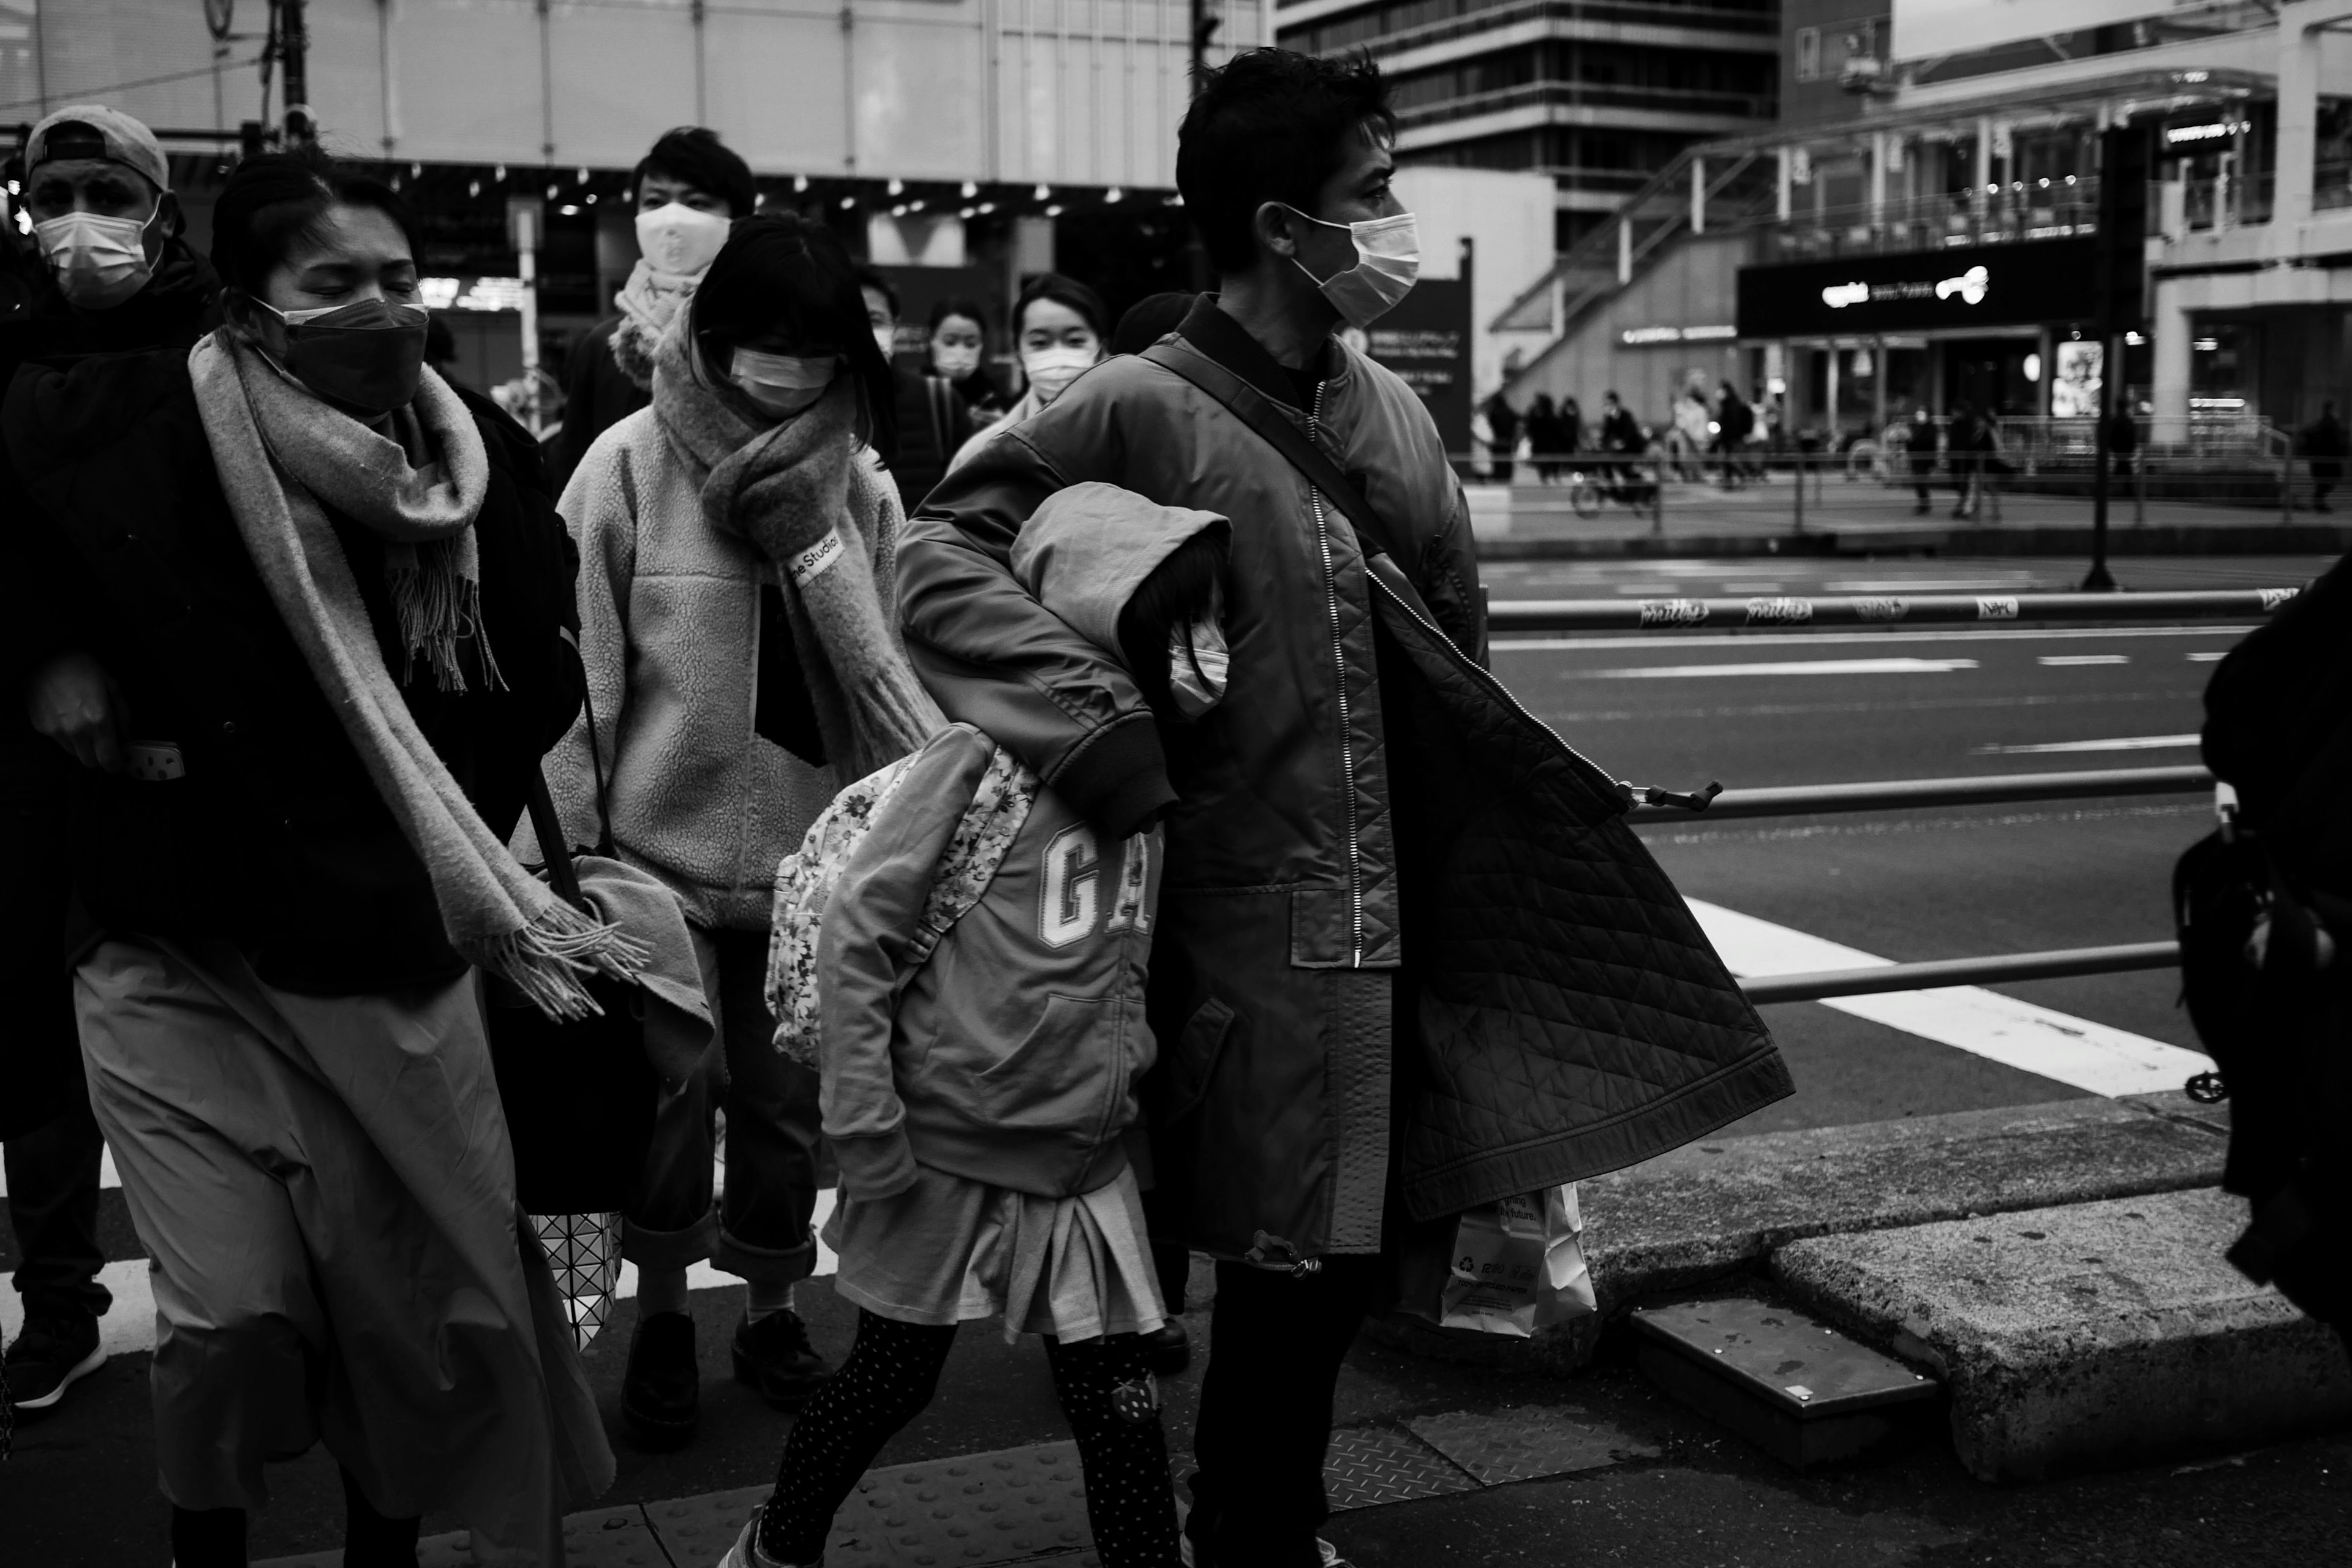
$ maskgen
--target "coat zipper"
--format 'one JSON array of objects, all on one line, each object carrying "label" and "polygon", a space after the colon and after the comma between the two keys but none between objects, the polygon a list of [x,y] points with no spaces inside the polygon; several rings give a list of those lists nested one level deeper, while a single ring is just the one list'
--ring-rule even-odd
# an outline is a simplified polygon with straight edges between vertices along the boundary
[{"label": "coat zipper", "polygon": [[[1355,776],[1350,742],[1351,727],[1347,685],[1348,674],[1340,621],[1340,603],[1328,524],[1322,499],[1310,480],[1309,491],[1325,574],[1337,683],[1340,756],[1343,782],[1346,844],[1351,928],[1351,967],[1361,968],[1363,961],[1363,915]],[[1308,440],[1318,440],[1326,383],[1318,383],[1309,417]]]}]

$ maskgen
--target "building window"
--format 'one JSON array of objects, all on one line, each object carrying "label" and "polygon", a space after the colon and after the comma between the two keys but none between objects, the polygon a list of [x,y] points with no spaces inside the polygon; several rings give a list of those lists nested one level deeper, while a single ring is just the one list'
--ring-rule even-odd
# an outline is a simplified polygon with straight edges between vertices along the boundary
[{"label": "building window", "polygon": [[1821,72],[1821,34],[1818,26],[1797,29],[1795,37],[1795,78],[1801,82],[1818,79]]}]

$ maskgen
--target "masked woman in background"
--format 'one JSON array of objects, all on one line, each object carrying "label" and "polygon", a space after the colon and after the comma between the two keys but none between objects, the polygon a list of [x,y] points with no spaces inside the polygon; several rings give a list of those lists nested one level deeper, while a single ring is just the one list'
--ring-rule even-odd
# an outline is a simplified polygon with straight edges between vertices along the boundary
[{"label": "masked woman in background", "polygon": [[212,225],[226,325],[185,350],[107,357],[20,374],[5,406],[6,508],[26,582],[0,636],[35,728],[77,758],[71,855],[91,927],[75,973],[75,1005],[89,1088],[151,1268],[160,1332],[150,1373],[159,1468],[179,1568],[245,1563],[247,1513],[266,1502],[263,1466],[324,1440],[342,1469],[352,1568],[414,1563],[420,1514],[455,1512],[485,1563],[562,1563],[562,1515],[604,1489],[614,1466],[538,1241],[519,1221],[511,1157],[471,968],[502,976],[557,1016],[584,1009],[582,971],[629,972],[630,944],[559,901],[504,848],[534,767],[579,708],[570,552],[530,437],[487,402],[421,368],[425,331],[410,216],[389,188],[310,151],[246,159],[220,192]]},{"label": "masked woman in background", "polygon": [[931,374],[952,389],[963,405],[965,414],[974,431],[989,427],[1003,417],[1007,405],[993,378],[985,368],[986,344],[985,318],[981,305],[967,299],[949,298],[934,305],[929,318],[929,351]]},{"label": "masked woman in background", "polygon": [[[944,722],[900,651],[892,605],[900,498],[883,462],[897,444],[892,374],[871,329],[854,262],[827,229],[775,214],[739,221],[655,353],[652,404],[600,436],[568,484],[560,507],[581,549],[579,606],[590,700],[617,853],[677,892],[691,927],[717,1035],[696,1072],[664,1086],[640,1197],[624,1215],[623,1256],[637,1264],[639,1316],[623,1388],[623,1414],[641,1444],[667,1447],[688,1440],[699,1421],[698,1357],[685,1272],[705,1258],[750,1285],[731,1348],[733,1373],[777,1407],[796,1407],[825,1375],[790,1295],[815,1267],[816,1077],[775,1050],[764,985],[774,871],[839,787],[913,750]],[[567,832],[578,844],[595,841],[595,781],[584,719],[549,762],[550,784]],[[714,1110],[726,1109],[728,1176],[722,1209],[713,1206]]]},{"label": "masked woman in background", "polygon": [[1108,310],[1100,296],[1084,283],[1050,272],[1033,279],[1021,293],[1013,315],[1014,342],[1029,387],[999,424],[974,435],[956,454],[948,469],[950,473],[967,462],[1000,431],[1011,429],[1049,404],[1082,373],[1104,359],[1108,334]]}]

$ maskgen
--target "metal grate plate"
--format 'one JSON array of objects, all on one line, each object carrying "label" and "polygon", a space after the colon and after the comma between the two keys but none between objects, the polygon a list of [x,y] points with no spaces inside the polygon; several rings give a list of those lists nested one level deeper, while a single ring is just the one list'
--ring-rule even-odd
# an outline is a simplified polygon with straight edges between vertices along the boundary
[{"label": "metal grate plate", "polygon": [[1476,1489],[1478,1482],[1409,1432],[1381,1427],[1359,1427],[1334,1431],[1326,1460],[1326,1486],[1330,1507],[1336,1510],[1376,1506]]},{"label": "metal grate plate", "polygon": [[1496,1485],[1601,1468],[1630,1458],[1656,1457],[1660,1449],[1605,1425],[1580,1422],[1549,1410],[1522,1410],[1495,1416],[1459,1412],[1412,1419],[1407,1424],[1412,1432],[1482,1485]]}]

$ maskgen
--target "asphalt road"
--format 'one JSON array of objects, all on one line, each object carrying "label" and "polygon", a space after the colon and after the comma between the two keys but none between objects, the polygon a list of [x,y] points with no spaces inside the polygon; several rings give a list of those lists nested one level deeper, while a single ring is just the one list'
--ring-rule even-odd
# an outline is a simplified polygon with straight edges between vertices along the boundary
[{"label": "asphalt road", "polygon": [[[1341,1424],[1538,1405],[1633,1434],[1655,1457],[1587,1475],[1341,1515],[1328,1531],[1365,1568],[1546,1568],[1586,1562],[1660,1564],[2299,1564],[2337,1561],[2352,1533],[2352,1449],[2339,1435],[2178,1470],[2162,1467],[2026,1489],[1989,1489],[1969,1479],[1940,1444],[1865,1470],[1800,1479],[1653,1390],[1620,1358],[1564,1384],[1440,1365],[1364,1342],[1341,1379]],[[1495,667],[1534,710],[1616,776],[1672,784],[1765,785],[2190,762],[2204,679],[2240,631],[2205,627],[1551,638],[1496,649]],[[2170,934],[2166,890],[2172,859],[2210,820],[2197,797],[1654,826],[1643,837],[1690,897],[1898,961],[2152,939]],[[162,1563],[164,1510],[153,1489],[143,1356],[120,1356],[78,1389],[66,1410],[20,1433],[18,1457],[0,1471],[0,1564]],[[1767,1009],[1800,1090],[1740,1130],[1844,1122],[2079,1096],[2080,1089],[1818,1004]],[[1602,562],[1504,565],[1488,573],[1496,596],[2004,590],[2071,586],[2072,563],[1781,563]],[[758,1483],[771,1475],[788,1422],[725,1379],[725,1345],[741,1297],[730,1288],[694,1293],[705,1373],[705,1430],[689,1450],[652,1456],[621,1444],[617,1501],[668,1498]],[[885,1450],[885,1465],[1062,1437],[1040,1352],[976,1324],[964,1330],[933,1408]],[[2191,1047],[2168,975],[2145,973],[1997,987],[2068,1016]],[[276,1502],[253,1530],[256,1557],[335,1546],[342,1510],[332,1463],[318,1450],[270,1472]],[[2126,581],[2148,587],[2273,584],[2308,579],[2325,562],[2127,563]],[[601,1401],[614,1414],[635,1302],[624,1302],[588,1362]],[[819,1348],[835,1359],[848,1349],[853,1314],[819,1279],[802,1291]],[[1188,1441],[1198,1371],[1168,1384],[1171,1441]],[[109,1194],[109,1255],[137,1252]],[[2120,741],[2152,742],[2121,751],[2008,750]]]}]

